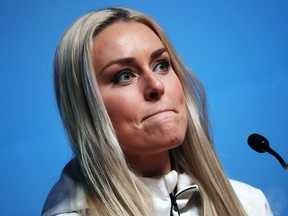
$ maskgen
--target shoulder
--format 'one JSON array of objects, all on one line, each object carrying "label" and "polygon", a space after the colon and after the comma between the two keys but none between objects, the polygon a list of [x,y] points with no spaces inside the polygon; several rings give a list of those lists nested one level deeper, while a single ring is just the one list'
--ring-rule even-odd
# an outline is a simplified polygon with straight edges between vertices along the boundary
[{"label": "shoulder", "polygon": [[272,212],[271,211],[267,200],[265,196],[262,191],[252,186],[242,182],[234,180],[230,180],[230,182],[239,199],[246,211],[248,215],[249,216],[272,216]]},{"label": "shoulder", "polygon": [[75,170],[73,165],[74,161],[72,159],[65,167],[58,182],[53,186],[46,199],[42,212],[42,216],[58,215],[69,216],[76,216],[78,211],[85,209],[85,205],[86,201],[84,191],[81,185],[78,183],[74,174]]}]

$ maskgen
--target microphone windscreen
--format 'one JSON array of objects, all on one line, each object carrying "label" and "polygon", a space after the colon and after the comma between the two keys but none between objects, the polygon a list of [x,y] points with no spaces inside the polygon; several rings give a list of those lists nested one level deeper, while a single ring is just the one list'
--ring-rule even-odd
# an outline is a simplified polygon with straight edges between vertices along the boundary
[{"label": "microphone windscreen", "polygon": [[251,134],[248,138],[248,144],[251,148],[257,152],[262,153],[266,152],[270,147],[269,146],[269,142],[266,138],[259,134],[253,133],[255,134]]}]

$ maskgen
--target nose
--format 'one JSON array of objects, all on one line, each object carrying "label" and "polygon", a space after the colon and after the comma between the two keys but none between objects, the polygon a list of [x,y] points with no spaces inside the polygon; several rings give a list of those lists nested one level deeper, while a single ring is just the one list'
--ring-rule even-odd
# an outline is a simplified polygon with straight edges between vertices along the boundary
[{"label": "nose", "polygon": [[145,88],[144,89],[144,94],[145,100],[152,101],[156,101],[160,99],[164,93],[164,85],[162,81],[153,73],[150,73],[150,74],[143,77],[144,81]]}]

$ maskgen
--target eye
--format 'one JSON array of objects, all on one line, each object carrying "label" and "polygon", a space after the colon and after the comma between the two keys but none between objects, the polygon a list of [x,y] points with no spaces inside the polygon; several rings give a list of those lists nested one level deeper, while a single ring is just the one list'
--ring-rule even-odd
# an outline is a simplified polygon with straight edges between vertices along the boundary
[{"label": "eye", "polygon": [[122,70],[124,71],[121,71],[115,74],[115,75],[112,80],[115,84],[127,84],[135,77],[136,77],[131,71],[127,70]]},{"label": "eye", "polygon": [[170,62],[165,60],[161,60],[161,61],[156,62],[156,66],[154,67],[154,71],[157,72],[163,72],[168,71],[170,66]]}]

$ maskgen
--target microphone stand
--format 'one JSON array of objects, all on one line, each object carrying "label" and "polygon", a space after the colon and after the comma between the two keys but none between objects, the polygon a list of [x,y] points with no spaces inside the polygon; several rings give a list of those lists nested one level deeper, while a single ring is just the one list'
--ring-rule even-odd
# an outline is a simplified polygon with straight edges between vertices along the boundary
[{"label": "microphone stand", "polygon": [[266,153],[267,152],[275,157],[280,163],[284,169],[288,169],[288,165],[279,154],[269,147],[266,149]]}]

